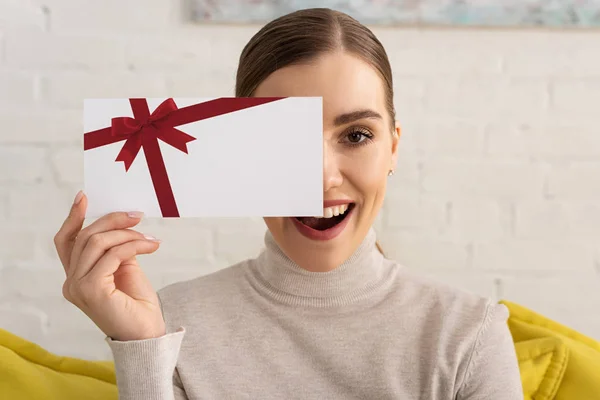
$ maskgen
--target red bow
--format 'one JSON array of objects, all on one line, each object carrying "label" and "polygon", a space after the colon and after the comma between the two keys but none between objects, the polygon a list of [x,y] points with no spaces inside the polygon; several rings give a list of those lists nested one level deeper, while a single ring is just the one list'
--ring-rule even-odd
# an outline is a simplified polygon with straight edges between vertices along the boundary
[{"label": "red bow", "polygon": [[187,143],[196,139],[174,127],[282,99],[280,98],[222,98],[189,106],[179,109],[172,98],[165,100],[151,115],[145,98],[129,99],[135,117],[113,117],[111,127],[89,132],[84,134],[84,151],[125,140],[124,144],[115,161],[123,161],[127,172],[143,146],[149,170],[163,217],[178,217],[179,214],[158,142],[158,138],[187,154]]},{"label": "red bow", "polygon": [[127,139],[115,161],[123,161],[127,172],[142,146],[142,140],[151,140],[155,141],[158,138],[183,152],[187,154],[187,143],[196,139],[169,125],[169,121],[168,116],[178,109],[173,99],[169,98],[159,105],[153,113],[149,115],[149,110],[145,99],[131,99],[130,101],[135,118],[125,117],[117,117],[112,119],[111,132],[112,136],[122,139]]}]

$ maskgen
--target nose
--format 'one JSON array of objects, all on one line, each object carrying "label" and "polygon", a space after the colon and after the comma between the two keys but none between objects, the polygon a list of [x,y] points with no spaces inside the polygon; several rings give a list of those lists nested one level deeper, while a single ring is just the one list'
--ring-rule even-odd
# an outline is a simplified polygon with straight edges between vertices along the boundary
[{"label": "nose", "polygon": [[341,186],[343,179],[338,158],[336,154],[331,147],[325,142],[323,150],[323,187],[324,193],[334,188]]}]

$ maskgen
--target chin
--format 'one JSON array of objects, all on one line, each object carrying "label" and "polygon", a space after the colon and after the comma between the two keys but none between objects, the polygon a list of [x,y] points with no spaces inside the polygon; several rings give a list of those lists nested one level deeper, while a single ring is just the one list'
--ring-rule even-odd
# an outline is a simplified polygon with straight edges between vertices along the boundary
[{"label": "chin", "polygon": [[335,268],[349,257],[355,242],[359,218],[359,207],[354,203],[348,203],[344,212],[330,218],[310,217],[292,217],[264,218],[267,226],[280,246],[287,256],[305,269],[316,271],[323,271]]}]

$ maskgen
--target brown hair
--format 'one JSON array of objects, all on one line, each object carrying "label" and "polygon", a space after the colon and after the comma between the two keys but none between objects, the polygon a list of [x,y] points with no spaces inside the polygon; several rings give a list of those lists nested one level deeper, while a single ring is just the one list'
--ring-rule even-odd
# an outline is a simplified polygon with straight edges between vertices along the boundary
[{"label": "brown hair", "polygon": [[[296,11],[277,18],[262,27],[248,42],[240,55],[236,77],[235,97],[252,97],[258,86],[273,72],[286,66],[310,62],[324,53],[343,50],[355,55],[372,66],[381,76],[384,88],[386,107],[390,120],[390,128],[392,132],[395,121],[395,112],[393,102],[393,86],[391,66],[383,45],[369,29],[347,14],[326,8],[310,8]],[[383,254],[381,247],[377,242],[377,249]]]}]

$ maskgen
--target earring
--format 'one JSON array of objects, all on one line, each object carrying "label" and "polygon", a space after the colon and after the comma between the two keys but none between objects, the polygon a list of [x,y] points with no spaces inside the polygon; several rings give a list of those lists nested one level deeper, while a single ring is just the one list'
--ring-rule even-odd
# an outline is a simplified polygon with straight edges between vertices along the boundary
[{"label": "earring", "polygon": [[390,169],[389,173],[388,171],[388,176],[392,176],[394,174],[394,170],[392,169]]}]

